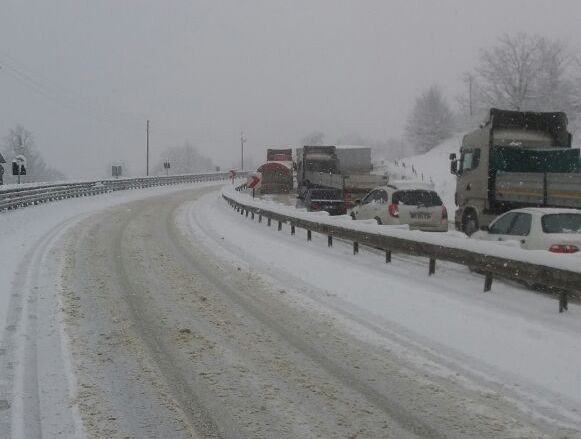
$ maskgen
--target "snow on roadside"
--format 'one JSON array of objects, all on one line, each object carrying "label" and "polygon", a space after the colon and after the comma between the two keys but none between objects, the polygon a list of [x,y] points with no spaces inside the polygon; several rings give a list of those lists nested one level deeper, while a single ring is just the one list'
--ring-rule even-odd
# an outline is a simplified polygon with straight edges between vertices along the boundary
[{"label": "snow on roadside", "polygon": [[274,212],[299,218],[337,226],[342,226],[359,231],[432,244],[446,247],[471,251],[484,255],[509,259],[524,262],[581,273],[581,253],[568,255],[556,254],[541,250],[527,250],[517,247],[502,245],[497,243],[472,239],[461,233],[453,231],[443,233],[435,232],[426,232],[415,230],[409,230],[404,226],[395,226],[377,225],[376,220],[354,221],[347,215],[339,216],[330,216],[325,212],[308,212],[304,209],[299,209],[266,200],[254,199],[247,193],[235,191],[233,187],[227,185],[223,190],[224,194],[233,199],[253,207],[267,209]]}]

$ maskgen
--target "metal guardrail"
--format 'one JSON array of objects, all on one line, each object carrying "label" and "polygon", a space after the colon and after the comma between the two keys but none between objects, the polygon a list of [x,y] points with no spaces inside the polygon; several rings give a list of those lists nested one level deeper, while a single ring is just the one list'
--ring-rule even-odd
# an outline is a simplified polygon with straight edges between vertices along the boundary
[{"label": "metal guardrail", "polygon": [[[466,266],[484,275],[484,292],[490,291],[494,277],[519,281],[527,284],[547,287],[559,297],[559,312],[567,311],[568,298],[579,298],[581,289],[581,273],[537,264],[484,254],[469,250],[450,247],[362,231],[339,225],[331,225],[290,215],[286,215],[265,209],[248,205],[223,194],[223,198],[237,211],[253,218],[258,214],[258,221],[262,222],[263,217],[267,219],[267,225],[270,226],[272,220],[278,222],[278,231],[282,230],[282,223],[289,224],[293,236],[297,227],[307,231],[307,240],[311,240],[311,233],[316,232],[328,236],[328,247],[332,246],[334,237],[353,242],[353,254],[359,253],[359,244],[385,251],[385,262],[390,264],[392,252],[428,258],[428,275],[435,274],[437,260],[446,261]],[[243,190],[243,186],[238,186],[237,191]]]},{"label": "metal guardrail", "polygon": [[[0,188],[0,211],[10,210],[57,200],[95,195],[122,190],[136,189],[168,185],[226,180],[230,178],[230,172],[222,172],[220,173],[194,174],[171,176],[147,177],[119,179],[112,179],[75,183],[69,183],[49,184],[31,187],[19,187],[7,189]],[[237,177],[246,175],[246,173],[238,173]]]}]

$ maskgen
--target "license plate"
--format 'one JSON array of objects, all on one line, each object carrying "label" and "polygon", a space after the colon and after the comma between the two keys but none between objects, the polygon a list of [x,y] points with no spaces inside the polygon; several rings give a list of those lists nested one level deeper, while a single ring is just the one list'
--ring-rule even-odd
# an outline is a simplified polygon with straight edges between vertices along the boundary
[{"label": "license plate", "polygon": [[431,215],[430,213],[422,212],[410,212],[410,216],[412,219],[423,220],[429,220],[431,219]]}]

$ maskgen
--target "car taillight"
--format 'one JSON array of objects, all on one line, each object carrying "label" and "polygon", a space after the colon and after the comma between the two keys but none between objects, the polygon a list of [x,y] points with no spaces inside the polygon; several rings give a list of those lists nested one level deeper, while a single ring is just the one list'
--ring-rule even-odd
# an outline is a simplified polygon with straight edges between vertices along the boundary
[{"label": "car taillight", "polygon": [[391,217],[399,217],[399,209],[397,204],[390,204],[388,207],[388,211]]},{"label": "car taillight", "polygon": [[320,209],[320,207],[319,203],[313,202],[311,202],[310,207],[312,210],[316,210]]},{"label": "car taillight", "polygon": [[352,193],[346,192],[344,195],[344,202],[346,206],[353,207],[354,205],[354,199]]},{"label": "car taillight", "polygon": [[448,214],[447,210],[445,206],[442,206],[442,218],[443,220],[447,220],[448,218]]},{"label": "car taillight", "polygon": [[549,251],[555,253],[567,253],[565,254],[575,253],[579,251],[578,247],[574,245],[569,245],[555,244],[550,247]]}]

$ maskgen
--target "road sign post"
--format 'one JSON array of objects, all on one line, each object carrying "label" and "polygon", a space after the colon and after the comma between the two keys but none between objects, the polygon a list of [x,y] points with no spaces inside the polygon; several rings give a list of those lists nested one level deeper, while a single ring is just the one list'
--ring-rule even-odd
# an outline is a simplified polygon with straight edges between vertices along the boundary
[{"label": "road sign post", "polygon": [[26,169],[26,158],[22,155],[17,155],[12,161],[12,173],[13,175],[18,177],[18,184],[22,183],[21,182],[21,175],[25,175],[27,174]]}]

